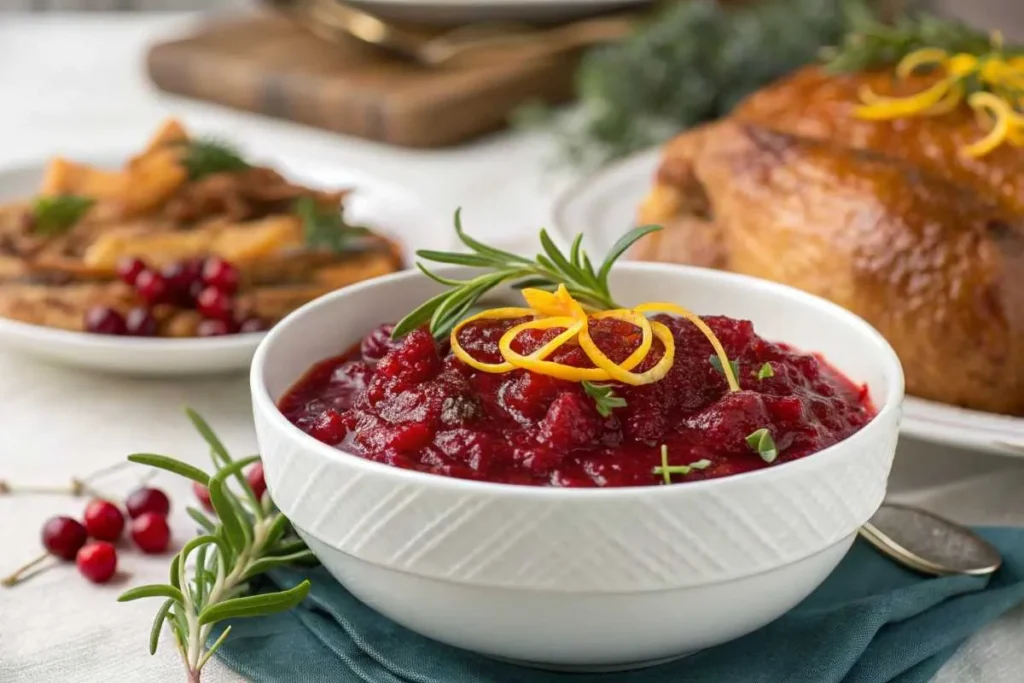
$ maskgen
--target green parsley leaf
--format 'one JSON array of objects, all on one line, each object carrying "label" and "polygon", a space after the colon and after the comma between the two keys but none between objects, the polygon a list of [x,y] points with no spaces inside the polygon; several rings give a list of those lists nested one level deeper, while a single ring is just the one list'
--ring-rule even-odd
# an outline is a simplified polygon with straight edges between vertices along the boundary
[{"label": "green parsley leaf", "polygon": [[774,375],[774,371],[770,363],[765,362],[761,367],[756,375],[757,379],[761,380],[775,376]]},{"label": "green parsley leaf", "polygon": [[371,233],[366,227],[350,226],[344,222],[340,208],[324,208],[318,205],[312,197],[301,197],[296,201],[295,210],[302,221],[304,237],[307,246],[313,249],[326,249],[340,254],[351,249],[353,240]]},{"label": "green parsley leaf", "polygon": [[775,443],[770,431],[766,428],[760,428],[746,437],[746,441],[749,447],[760,455],[764,462],[771,463],[775,461],[778,455],[778,451]]},{"label": "green parsley leaf", "polygon": [[702,459],[686,465],[669,465],[668,460],[668,448],[664,443],[661,447],[661,466],[656,466],[653,470],[653,474],[663,476],[663,484],[671,484],[671,475],[675,474],[682,475],[686,475],[695,470],[704,470],[712,465],[711,461],[706,459]]},{"label": "green parsley leaf", "polygon": [[[724,370],[721,361],[718,356],[713,354],[709,358],[709,362],[718,373],[725,376]],[[739,378],[739,369],[737,361],[730,360],[729,362],[735,377]]]},{"label": "green parsley leaf", "polygon": [[42,235],[53,236],[64,233],[74,226],[96,202],[91,198],[74,195],[61,195],[52,197],[42,197],[37,199],[32,210],[32,232]]},{"label": "green parsley leaf", "polygon": [[224,172],[236,172],[248,169],[250,165],[241,156],[237,149],[229,144],[218,140],[201,138],[184,143],[185,151],[181,161],[189,173],[189,180],[196,180],[209,175]]},{"label": "green parsley leaf", "polygon": [[597,412],[603,417],[607,417],[611,415],[612,409],[616,408],[625,407],[627,404],[625,399],[614,394],[611,386],[605,385],[598,385],[584,380],[582,383],[583,390],[594,399]]}]

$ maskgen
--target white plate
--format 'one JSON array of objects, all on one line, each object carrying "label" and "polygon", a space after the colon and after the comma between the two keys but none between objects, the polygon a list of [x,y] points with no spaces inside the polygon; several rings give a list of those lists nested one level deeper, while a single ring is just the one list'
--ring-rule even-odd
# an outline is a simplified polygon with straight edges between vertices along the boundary
[{"label": "white plate", "polygon": [[638,5],[650,4],[653,0],[352,0],[350,4],[387,19],[445,25],[481,21],[524,21],[555,22],[577,19],[606,11]]},{"label": "white plate", "polygon": [[[246,370],[263,333],[199,339],[155,339],[118,337],[67,331],[0,318],[0,349],[20,352],[45,361],[98,371],[141,376],[172,376],[214,374]],[[449,223],[438,213],[408,191],[354,169],[296,160],[256,157],[258,161],[278,169],[290,180],[327,189],[356,188],[346,202],[346,217],[354,222],[365,224],[402,242],[408,256],[417,249],[447,245],[451,240]],[[0,202],[32,196],[40,186],[44,162],[0,169]],[[122,154],[67,154],[69,158],[108,168],[118,168],[132,152]]]},{"label": "white plate", "polygon": [[[661,154],[661,149],[652,149],[613,163],[576,183],[556,199],[553,209],[552,233],[564,243],[569,243],[579,232],[584,234],[583,244],[590,254],[601,257],[622,234],[636,225],[636,210],[651,185]],[[921,440],[962,448],[1024,457],[1024,450],[1010,448],[1006,444],[1024,444],[1024,418],[1013,417],[965,409],[912,397],[905,399],[901,432]]]}]

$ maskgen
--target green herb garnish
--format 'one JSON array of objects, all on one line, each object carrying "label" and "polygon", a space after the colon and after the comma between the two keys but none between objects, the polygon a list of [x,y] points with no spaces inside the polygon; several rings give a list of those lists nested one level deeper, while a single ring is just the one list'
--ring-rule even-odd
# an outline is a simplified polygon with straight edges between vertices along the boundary
[{"label": "green herb garnish", "polygon": [[209,175],[218,173],[243,171],[250,168],[250,164],[245,161],[235,147],[228,143],[218,140],[206,138],[201,138],[184,142],[184,153],[182,157],[182,163],[188,172],[190,180],[196,180]]},{"label": "green herb garnish", "polygon": [[76,195],[60,195],[51,197],[40,197],[34,203],[31,216],[31,231],[36,234],[50,236],[58,235],[68,231],[81,219],[95,203],[95,199]]},{"label": "green herb garnish", "polygon": [[344,220],[339,207],[322,207],[311,197],[300,197],[295,204],[295,210],[302,222],[304,239],[307,246],[312,249],[325,249],[338,254],[351,250],[354,242],[371,233],[366,227],[348,225]]},{"label": "green herb garnish", "polygon": [[[657,144],[698,123],[726,115],[743,97],[802,66],[817,61],[821,47],[838,43],[851,26],[849,17],[863,15],[872,4],[871,0],[763,0],[756,2],[717,2],[713,0],[689,0],[668,4],[626,40],[587,51],[576,74],[576,97],[581,106],[578,115],[562,120],[552,115],[551,110],[539,105],[520,113],[521,125],[553,129],[561,144],[564,158],[571,163],[595,165]],[[855,7],[858,11],[844,13],[843,6]]]},{"label": "green herb garnish", "polygon": [[[896,64],[904,57],[917,49],[932,48],[945,50],[951,54],[962,53],[981,55],[992,51],[991,37],[967,24],[922,13],[909,14],[898,18],[891,24],[884,23],[863,7],[854,6],[848,10],[850,28],[837,46],[823,49],[822,55],[831,71],[836,72],[858,71]],[[1009,52],[1019,51],[1008,47]]]},{"label": "green herb garnish", "polygon": [[[724,369],[720,359],[715,353],[709,357],[709,362],[716,371],[724,377],[725,375]],[[734,377],[739,377],[739,367],[737,362],[733,360],[729,361]]]},{"label": "green herb garnish", "polygon": [[778,455],[778,451],[775,443],[770,431],[766,428],[760,428],[746,437],[746,441],[749,447],[760,455],[764,462],[771,463],[775,461]]},{"label": "green herb garnish", "polygon": [[638,239],[661,228],[657,225],[632,229],[615,243],[602,263],[596,269],[581,246],[582,234],[575,237],[568,255],[560,252],[545,230],[539,231],[542,253],[531,259],[488,246],[472,238],[462,229],[461,210],[455,213],[455,230],[461,242],[469,249],[469,253],[423,250],[416,252],[419,258],[438,263],[460,265],[483,269],[484,273],[466,280],[457,280],[437,275],[419,262],[416,266],[427,276],[450,289],[430,299],[410,313],[395,326],[392,337],[397,339],[427,323],[432,334],[437,338],[445,338],[452,328],[482,296],[503,283],[512,283],[513,288],[535,287],[552,289],[563,283],[571,295],[583,304],[602,309],[618,308],[609,291],[608,276],[615,261]]},{"label": "green herb garnish", "polygon": [[612,409],[616,408],[625,407],[627,404],[625,399],[613,393],[613,387],[606,385],[599,385],[586,380],[581,382],[584,391],[594,399],[597,412],[603,417],[607,417],[611,415]]},{"label": "green herb garnish", "polygon": [[699,460],[688,465],[669,465],[668,460],[668,448],[664,443],[661,447],[661,466],[656,466],[653,470],[653,474],[663,476],[663,484],[671,484],[671,475],[675,474],[682,475],[686,475],[695,470],[703,470],[711,466],[711,461],[704,459]]},{"label": "green herb garnish", "polygon": [[763,380],[774,376],[774,371],[772,366],[769,362],[765,362],[758,371],[756,376],[758,380]]},{"label": "green herb garnish", "polygon": [[170,583],[145,585],[129,589],[118,600],[124,602],[144,598],[161,598],[163,602],[156,615],[150,635],[149,646],[151,654],[155,653],[164,625],[168,625],[186,668],[188,681],[199,681],[202,669],[230,633],[228,626],[211,646],[207,647],[214,625],[223,620],[267,615],[295,608],[306,596],[311,588],[308,580],[284,591],[246,595],[251,579],[277,567],[314,560],[313,555],[291,529],[287,519],[276,509],[267,492],[259,500],[244,476],[244,468],[258,461],[258,455],[234,461],[206,421],[192,411],[187,411],[194,425],[209,446],[215,470],[213,475],[180,460],[161,455],[139,454],[129,456],[130,461],[168,471],[208,487],[217,522],[192,507],[187,510],[204,532],[190,541],[170,561]]}]

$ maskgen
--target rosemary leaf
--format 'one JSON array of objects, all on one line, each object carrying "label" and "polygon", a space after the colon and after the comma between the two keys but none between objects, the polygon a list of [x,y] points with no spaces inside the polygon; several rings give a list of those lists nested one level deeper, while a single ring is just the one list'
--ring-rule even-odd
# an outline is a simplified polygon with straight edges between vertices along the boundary
[{"label": "rosemary leaf", "polygon": [[156,597],[161,597],[180,602],[183,601],[183,595],[180,590],[172,586],[161,584],[150,584],[132,588],[125,592],[118,598],[118,602],[127,602],[145,598]]},{"label": "rosemary leaf", "polygon": [[182,461],[166,456],[156,454],[136,453],[127,457],[130,462],[146,465],[174,473],[192,480],[204,486],[209,486],[209,476],[201,470]]},{"label": "rosemary leaf", "polygon": [[159,638],[161,634],[164,623],[168,618],[168,614],[171,608],[176,602],[172,599],[168,599],[163,604],[155,616],[150,633],[149,646],[149,651],[151,655],[155,654],[157,650]]},{"label": "rosemary leaf", "polygon": [[242,576],[242,580],[248,580],[255,576],[266,572],[281,566],[300,562],[315,557],[309,549],[305,549],[297,552],[285,555],[278,555],[265,557],[250,564],[249,568]]},{"label": "rosemary leaf", "polygon": [[199,625],[212,624],[227,619],[260,616],[264,616],[291,609],[299,604],[307,595],[311,585],[307,579],[293,588],[283,591],[230,599],[220,603],[206,607],[200,613],[198,619]]}]

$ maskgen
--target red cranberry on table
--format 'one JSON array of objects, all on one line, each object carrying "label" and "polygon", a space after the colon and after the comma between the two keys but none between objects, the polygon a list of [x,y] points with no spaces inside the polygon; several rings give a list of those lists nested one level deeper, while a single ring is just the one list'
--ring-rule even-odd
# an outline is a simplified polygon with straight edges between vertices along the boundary
[{"label": "red cranberry on table", "polygon": [[246,474],[246,478],[257,499],[261,499],[267,487],[265,480],[263,466],[261,462],[257,462],[250,468]]},{"label": "red cranberry on table", "polygon": [[238,271],[232,264],[218,257],[213,256],[206,259],[203,265],[201,275],[203,283],[231,295],[237,290],[239,279]]},{"label": "red cranberry on table", "polygon": [[146,513],[152,513],[164,517],[168,515],[170,508],[170,502],[166,494],[158,488],[144,487],[135,490],[128,496],[125,502],[125,507],[130,518],[135,519]]},{"label": "red cranberry on table", "polygon": [[148,337],[157,336],[158,330],[158,324],[155,318],[149,310],[141,307],[137,307],[130,310],[125,317],[126,332],[129,336]]},{"label": "red cranberry on table", "polygon": [[102,541],[94,541],[83,546],[76,555],[76,565],[80,573],[93,583],[101,584],[112,578],[116,571],[117,565],[117,551],[111,543]]},{"label": "red cranberry on table", "polygon": [[147,512],[132,521],[130,530],[132,541],[146,554],[158,554],[167,550],[170,540],[170,530],[165,516],[152,512]]},{"label": "red cranberry on table", "polygon": [[53,555],[65,560],[74,560],[79,550],[87,542],[87,531],[81,523],[67,516],[59,516],[48,519],[42,530],[42,542],[47,551]]},{"label": "red cranberry on table", "polygon": [[208,511],[212,511],[213,509],[208,488],[197,482],[193,482],[192,486],[194,494],[204,508]]},{"label": "red cranberry on table", "polygon": [[124,518],[120,510],[110,501],[99,499],[91,501],[87,506],[83,518],[85,528],[91,538],[106,541],[116,541],[122,534],[124,527]]},{"label": "red cranberry on table", "polygon": [[135,283],[135,288],[138,295],[149,304],[152,305],[166,301],[171,292],[170,286],[164,276],[157,272],[147,269],[138,274]]},{"label": "red cranberry on table", "polygon": [[199,322],[196,328],[196,336],[201,337],[205,337],[222,336],[231,334],[235,331],[234,326],[223,320],[207,318]]},{"label": "red cranberry on table", "polygon": [[124,317],[114,309],[106,307],[95,306],[87,310],[85,315],[84,324],[86,331],[99,334],[116,335],[122,335],[126,334],[127,330],[126,322]]},{"label": "red cranberry on table", "polygon": [[121,281],[131,286],[135,285],[139,274],[147,269],[145,262],[138,258],[134,257],[124,257],[116,264],[116,274]]},{"label": "red cranberry on table", "polygon": [[229,321],[234,318],[234,301],[229,293],[211,286],[208,286],[199,293],[196,299],[196,307],[200,314],[209,319]]}]

